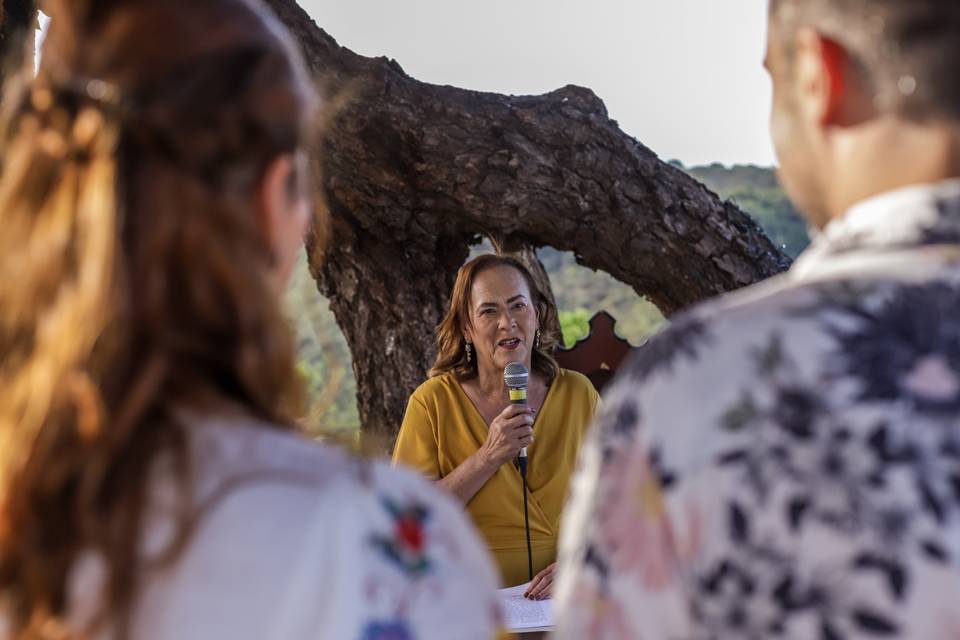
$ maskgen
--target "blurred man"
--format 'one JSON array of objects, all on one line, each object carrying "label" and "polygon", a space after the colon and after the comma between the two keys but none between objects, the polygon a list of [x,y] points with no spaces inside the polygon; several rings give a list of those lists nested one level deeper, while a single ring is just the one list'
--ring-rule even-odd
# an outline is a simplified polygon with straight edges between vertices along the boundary
[{"label": "blurred man", "polygon": [[565,517],[558,586],[558,638],[755,639],[960,638],[960,74],[960,3],[955,0],[771,0],[767,61],[774,88],[772,128],[784,186],[818,232],[813,244],[786,275],[682,314],[621,374],[582,460]]}]

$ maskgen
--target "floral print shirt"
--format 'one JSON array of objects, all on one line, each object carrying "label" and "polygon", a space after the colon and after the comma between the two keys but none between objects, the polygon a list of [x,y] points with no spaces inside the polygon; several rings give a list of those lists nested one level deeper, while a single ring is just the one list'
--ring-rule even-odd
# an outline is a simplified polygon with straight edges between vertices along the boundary
[{"label": "floral print shirt", "polygon": [[785,639],[862,640],[879,638],[960,639],[960,180],[892,192],[865,202],[830,224],[787,274],[682,314],[621,372],[581,458],[565,516],[557,595],[558,639],[723,640]]}]

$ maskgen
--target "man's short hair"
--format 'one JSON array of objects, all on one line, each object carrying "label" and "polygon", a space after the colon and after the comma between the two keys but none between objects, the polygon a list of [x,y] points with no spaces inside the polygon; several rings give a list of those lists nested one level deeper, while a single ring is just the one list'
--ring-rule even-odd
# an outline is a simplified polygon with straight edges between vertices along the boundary
[{"label": "man's short hair", "polygon": [[800,27],[808,26],[837,41],[850,51],[875,92],[875,105],[883,112],[894,112],[914,120],[960,120],[960,0],[770,0],[771,15],[787,36]]}]

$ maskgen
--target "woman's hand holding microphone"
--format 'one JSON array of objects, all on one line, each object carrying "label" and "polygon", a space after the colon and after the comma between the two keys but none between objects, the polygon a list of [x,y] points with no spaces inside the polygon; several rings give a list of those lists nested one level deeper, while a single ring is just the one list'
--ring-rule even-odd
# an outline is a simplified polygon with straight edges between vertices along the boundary
[{"label": "woman's hand holding microphone", "polygon": [[498,468],[503,464],[514,459],[522,448],[530,446],[533,442],[533,426],[536,410],[525,404],[510,404],[490,423],[487,438],[479,451],[482,458]]}]

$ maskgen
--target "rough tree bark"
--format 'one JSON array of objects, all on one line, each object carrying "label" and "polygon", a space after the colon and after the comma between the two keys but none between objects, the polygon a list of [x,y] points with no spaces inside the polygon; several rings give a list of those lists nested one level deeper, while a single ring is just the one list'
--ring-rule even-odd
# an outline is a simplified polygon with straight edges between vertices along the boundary
[{"label": "rough tree bark", "polygon": [[346,335],[353,355],[361,420],[366,430],[392,436],[402,417],[408,396],[423,379],[433,359],[432,332],[444,312],[455,273],[479,235],[493,236],[514,246],[550,246],[574,252],[580,265],[608,272],[654,302],[666,315],[710,296],[756,282],[784,270],[789,262],[751,219],[731,203],[725,203],[685,173],[663,162],[610,119],[601,100],[589,90],[571,85],[541,96],[506,96],[427,84],[408,77],[394,60],[356,56],[315,25],[294,0],[266,0],[300,41],[310,68],[321,78],[327,94],[350,97],[329,129],[324,145],[324,187],[333,223],[327,250],[311,246],[311,269]]}]

